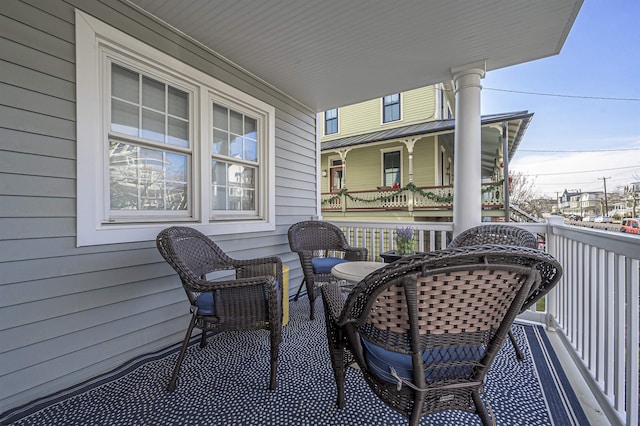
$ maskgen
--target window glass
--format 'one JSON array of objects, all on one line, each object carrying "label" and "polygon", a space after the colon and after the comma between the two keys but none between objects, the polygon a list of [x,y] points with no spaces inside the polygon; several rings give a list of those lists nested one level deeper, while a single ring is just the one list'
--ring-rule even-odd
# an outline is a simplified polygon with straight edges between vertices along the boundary
[{"label": "window glass", "polygon": [[257,120],[237,110],[213,103],[212,108],[213,114],[212,151],[212,179],[211,210],[216,211],[254,211],[257,215],[256,194],[256,176],[259,168],[258,159],[258,141]]},{"label": "window glass", "polygon": [[187,210],[188,198],[188,155],[178,154],[143,147],[121,142],[111,141],[109,154],[110,184],[110,209],[117,211],[145,211]]},{"label": "window glass", "polygon": [[396,121],[400,120],[400,94],[394,94],[387,96],[383,97],[383,122],[387,122]]},{"label": "window glass", "polygon": [[384,179],[383,186],[392,186],[397,183],[400,186],[400,152],[398,151],[393,152],[387,152],[383,154],[384,163],[383,167]]},{"label": "window glass", "polygon": [[[122,134],[183,147],[189,147],[189,93],[168,85],[160,81],[125,68],[114,63],[111,67],[111,131]],[[165,111],[169,104],[169,114]]]},{"label": "window glass", "polygon": [[[158,80],[111,63],[111,117],[108,158],[109,164],[109,218],[140,215],[141,211],[150,212],[181,211],[187,214],[191,203],[189,171],[192,157],[190,152],[174,152],[172,146],[188,148],[190,144],[189,137],[189,94]],[[176,113],[177,118],[166,112],[168,103],[173,106],[169,110]]]},{"label": "window glass", "polygon": [[325,135],[333,134],[338,133],[338,109],[332,109],[325,111]]}]

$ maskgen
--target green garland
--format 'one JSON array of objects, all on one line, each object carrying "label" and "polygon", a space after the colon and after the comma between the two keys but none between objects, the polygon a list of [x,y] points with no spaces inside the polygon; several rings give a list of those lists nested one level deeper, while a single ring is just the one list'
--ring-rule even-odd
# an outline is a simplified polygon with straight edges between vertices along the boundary
[{"label": "green garland", "polygon": [[[409,183],[402,188],[397,189],[387,195],[382,195],[374,199],[365,199],[350,195],[347,189],[343,188],[338,192],[327,199],[323,200],[321,204],[329,204],[343,196],[345,196],[353,201],[368,203],[392,201],[396,197],[405,191],[409,191],[441,204],[451,204],[453,201],[453,196],[450,192],[447,196],[442,196],[432,192],[425,191],[412,183]],[[504,180],[502,180],[482,189],[483,194],[502,187]]]}]

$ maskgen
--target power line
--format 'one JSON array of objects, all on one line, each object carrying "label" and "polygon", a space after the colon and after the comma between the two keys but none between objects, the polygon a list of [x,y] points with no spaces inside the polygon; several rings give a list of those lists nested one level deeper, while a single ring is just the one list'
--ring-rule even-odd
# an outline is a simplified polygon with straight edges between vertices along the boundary
[{"label": "power line", "polygon": [[[531,95],[541,96],[556,97],[570,98],[581,99],[602,100],[615,101],[627,101],[636,102],[640,101],[640,98],[630,98],[608,97],[595,96],[579,95],[572,95],[551,93],[523,91],[503,89],[486,87],[483,86],[483,90],[490,90],[511,93]],[[453,92],[453,89],[443,89],[436,86],[436,90],[440,90],[446,92]]]},{"label": "power line", "polygon": [[602,152],[606,152],[629,151],[633,151],[640,150],[640,148],[622,148],[618,149],[610,149],[588,150],[546,150],[524,149],[518,149],[518,152],[539,152],[560,153],[581,153]]},{"label": "power line", "polygon": [[602,169],[597,169],[581,171],[567,172],[546,173],[530,174],[526,174],[523,176],[543,176],[558,175],[573,174],[586,173],[604,171],[619,170],[623,169],[638,168],[637,164],[636,166],[618,167],[614,168]]},{"label": "power line", "polygon": [[541,96],[560,97],[566,98],[587,99],[598,100],[621,101],[640,101],[640,98],[628,98],[606,97],[593,96],[575,95],[558,94],[537,92],[532,92],[512,90],[502,89],[483,87],[483,90],[490,90],[504,92],[522,94]]}]

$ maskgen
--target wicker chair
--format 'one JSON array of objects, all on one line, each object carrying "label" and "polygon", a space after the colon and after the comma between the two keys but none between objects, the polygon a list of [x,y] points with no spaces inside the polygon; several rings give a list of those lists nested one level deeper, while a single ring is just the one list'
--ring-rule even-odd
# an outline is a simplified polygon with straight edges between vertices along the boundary
[{"label": "wicker chair", "polygon": [[477,226],[466,230],[461,233],[450,242],[448,247],[457,247],[486,244],[512,245],[533,248],[537,248],[537,239],[535,235],[524,229],[509,225],[502,225],[490,224]]},{"label": "wicker chair", "polygon": [[356,362],[369,386],[383,402],[409,419],[411,425],[417,425],[421,417],[427,414],[450,409],[469,411],[479,415],[484,426],[495,422],[481,399],[484,379],[497,353],[503,345],[510,327],[533,286],[543,280],[549,289],[558,281],[562,273],[560,265],[550,255],[529,248],[493,245],[481,245],[434,251],[403,258],[369,274],[345,297],[339,283],[331,283],[322,287],[329,348],[337,389],[337,404],[340,409],[345,405],[344,387],[347,367]]},{"label": "wicker chair", "polygon": [[301,289],[305,282],[310,306],[310,319],[314,320],[314,306],[317,284],[323,282],[335,281],[335,279],[331,274],[331,269],[335,264],[346,261],[367,261],[368,253],[367,248],[356,248],[350,246],[340,228],[330,223],[323,221],[304,221],[292,225],[288,231],[288,239],[291,250],[299,255],[304,277],[294,299],[297,300]]},{"label": "wicker chair", "polygon": [[[509,245],[533,248],[537,248],[537,239],[535,235],[524,229],[509,225],[487,224],[473,227],[464,231],[451,241],[448,248],[485,244],[494,244]],[[544,289],[532,288],[532,296],[538,296],[534,300],[528,297],[526,304],[521,311],[522,313],[532,305],[548,291]],[[508,335],[516,353],[516,357],[520,360],[524,360],[524,356],[511,330]]]},{"label": "wicker chair", "polygon": [[[261,329],[270,330],[270,389],[275,390],[277,386],[277,362],[282,329],[282,263],[278,257],[269,257],[247,260],[238,260],[230,258],[208,237],[190,227],[170,227],[160,232],[156,239],[157,248],[165,259],[179,275],[191,306],[191,318],[167,391],[175,390],[177,379],[193,329],[197,328],[202,330],[200,342],[201,349],[206,345],[207,333],[232,330]],[[235,277],[215,281],[207,279],[207,274],[225,270],[235,270]]]}]

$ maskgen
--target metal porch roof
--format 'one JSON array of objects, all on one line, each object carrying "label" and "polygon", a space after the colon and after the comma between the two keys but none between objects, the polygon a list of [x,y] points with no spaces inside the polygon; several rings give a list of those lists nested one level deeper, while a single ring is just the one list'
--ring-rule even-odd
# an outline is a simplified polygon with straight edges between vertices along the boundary
[{"label": "metal porch roof", "polygon": [[[482,133],[482,172],[484,177],[491,174],[498,147],[501,142],[496,136],[498,130],[487,129],[488,125],[504,122],[508,122],[509,146],[509,159],[512,159],[534,114],[527,111],[485,115],[481,117]],[[321,142],[321,152],[359,146],[377,142],[391,141],[414,136],[425,136],[438,133],[453,134],[455,127],[455,119],[432,121],[379,131]],[[450,142],[450,148],[454,151],[453,135]]]}]

